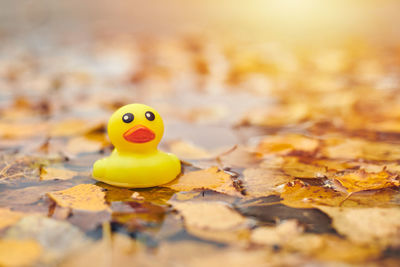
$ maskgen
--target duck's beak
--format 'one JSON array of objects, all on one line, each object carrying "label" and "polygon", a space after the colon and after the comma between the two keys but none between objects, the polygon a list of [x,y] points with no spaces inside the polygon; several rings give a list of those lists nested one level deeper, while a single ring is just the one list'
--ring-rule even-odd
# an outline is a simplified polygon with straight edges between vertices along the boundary
[{"label": "duck's beak", "polygon": [[130,142],[137,143],[145,143],[150,141],[154,139],[155,137],[155,133],[145,126],[143,125],[137,125],[127,130],[123,135],[124,139]]}]

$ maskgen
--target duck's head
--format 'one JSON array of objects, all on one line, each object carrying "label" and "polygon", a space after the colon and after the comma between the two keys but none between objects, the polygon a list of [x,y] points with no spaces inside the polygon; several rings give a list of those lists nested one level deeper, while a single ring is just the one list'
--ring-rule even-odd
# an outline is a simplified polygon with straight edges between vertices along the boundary
[{"label": "duck's head", "polygon": [[158,145],[163,135],[164,129],[163,120],[157,111],[150,107],[142,104],[129,104],[118,109],[110,118],[108,124],[108,134],[111,141],[119,152],[146,153],[156,151]]}]

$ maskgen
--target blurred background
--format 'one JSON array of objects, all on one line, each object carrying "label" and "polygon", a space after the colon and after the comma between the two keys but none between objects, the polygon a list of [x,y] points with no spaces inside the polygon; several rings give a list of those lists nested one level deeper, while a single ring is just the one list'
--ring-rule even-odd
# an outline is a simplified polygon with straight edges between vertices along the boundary
[{"label": "blurred background", "polygon": [[[0,102],[3,118],[15,121],[15,109],[22,107],[34,108],[43,107],[35,119],[40,121],[82,118],[100,120],[103,124],[115,108],[131,102],[143,102],[154,106],[166,117],[168,139],[186,139],[206,147],[239,143],[231,127],[246,125],[268,127],[274,130],[289,127],[298,132],[315,125],[330,125],[335,128],[381,127],[382,131],[398,131],[400,114],[386,107],[389,100],[393,106],[400,103],[396,96],[400,89],[399,24],[400,1],[391,0],[384,1],[362,0],[349,1],[339,0],[244,0],[169,0],[126,1],[86,0],[55,1],[49,0],[0,0]],[[391,123],[380,124],[381,118],[370,116],[379,114],[390,117]],[[243,142],[250,138],[240,137]],[[29,120],[21,115],[19,119]],[[210,139],[210,131],[215,138]]]},{"label": "blurred background", "polygon": [[25,34],[40,35],[48,33],[63,35],[68,33],[87,32],[97,32],[161,34],[181,32],[205,31],[209,32],[229,34],[246,38],[271,39],[292,42],[309,42],[313,41],[336,42],[346,37],[368,38],[374,41],[386,41],[399,36],[399,19],[400,2],[395,0],[378,1],[370,0],[357,0],[353,1],[337,0],[320,1],[316,0],[222,0],[218,1],[206,0],[172,0],[168,1],[156,0],[141,1],[137,0],[113,1],[106,0],[64,1],[40,0],[0,0],[0,30],[4,32],[11,32],[15,34]]}]

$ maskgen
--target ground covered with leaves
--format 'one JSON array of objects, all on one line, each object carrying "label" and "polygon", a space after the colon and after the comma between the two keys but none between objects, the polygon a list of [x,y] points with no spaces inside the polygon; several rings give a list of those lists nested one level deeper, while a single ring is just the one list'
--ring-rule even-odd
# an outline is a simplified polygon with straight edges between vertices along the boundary
[{"label": "ground covered with leaves", "polygon": [[[330,47],[301,49],[274,43],[249,44],[201,36],[180,36],[172,38],[143,38],[127,36],[99,36],[88,41],[57,40],[23,41],[2,36],[0,51],[0,266],[7,266],[220,266],[222,261],[226,266],[295,266],[308,264],[315,266],[398,266],[400,262],[400,98],[400,51],[398,46],[378,46],[359,41]],[[123,189],[97,182],[90,177],[93,162],[112,151],[105,129],[108,118],[116,108],[134,101],[151,105],[162,114],[167,129],[160,148],[177,154],[182,162],[182,174],[173,182],[159,187],[144,189]]]}]

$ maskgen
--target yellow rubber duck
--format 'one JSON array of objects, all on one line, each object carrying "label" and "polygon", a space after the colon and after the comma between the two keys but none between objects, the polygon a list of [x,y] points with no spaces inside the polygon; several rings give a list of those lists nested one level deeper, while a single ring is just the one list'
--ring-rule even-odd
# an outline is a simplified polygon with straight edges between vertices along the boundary
[{"label": "yellow rubber duck", "polygon": [[94,163],[93,170],[93,176],[95,179],[111,185],[130,188],[140,188],[151,187],[161,185],[169,182],[177,177],[181,171],[180,161],[175,155],[160,151],[157,147],[163,135],[164,129],[163,120],[157,111],[150,107],[142,104],[129,104],[118,109],[110,118],[108,124],[108,134],[111,141],[115,148],[110,156],[99,160]]}]

